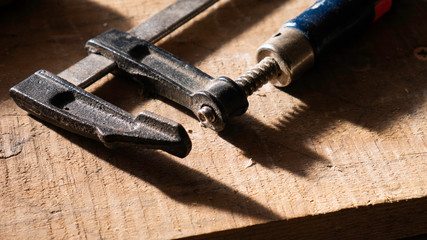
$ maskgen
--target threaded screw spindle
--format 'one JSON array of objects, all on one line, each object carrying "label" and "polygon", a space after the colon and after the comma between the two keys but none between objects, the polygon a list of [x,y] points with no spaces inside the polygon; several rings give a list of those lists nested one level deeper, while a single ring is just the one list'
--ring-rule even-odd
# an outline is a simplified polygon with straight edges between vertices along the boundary
[{"label": "threaded screw spindle", "polygon": [[247,97],[249,96],[269,81],[277,76],[281,71],[279,66],[277,62],[271,57],[267,57],[262,60],[254,67],[240,77],[235,81],[244,91]]},{"label": "threaded screw spindle", "polygon": [[[235,81],[243,90],[246,96],[250,96],[257,90],[269,81],[278,76],[281,71],[280,67],[276,61],[271,57],[266,57],[251,69]],[[203,106],[198,112],[198,116],[201,125],[205,127],[210,126],[216,119],[215,111],[209,106]]]}]

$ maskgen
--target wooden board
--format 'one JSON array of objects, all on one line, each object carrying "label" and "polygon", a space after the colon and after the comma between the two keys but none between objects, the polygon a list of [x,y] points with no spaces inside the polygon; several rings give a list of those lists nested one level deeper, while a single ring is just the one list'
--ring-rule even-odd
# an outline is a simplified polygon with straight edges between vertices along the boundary
[{"label": "wooden board", "polygon": [[[39,69],[59,72],[85,56],[83,47],[86,40],[110,28],[129,29],[170,4],[171,0],[142,1],[132,0],[39,0],[35,1],[17,1],[14,5],[2,8],[0,32],[0,235],[2,239],[165,239],[186,237],[201,238],[244,238],[275,239],[287,237],[298,238],[399,238],[427,233],[427,185],[426,92],[427,60],[418,51],[420,47],[427,47],[426,1],[396,1],[393,10],[358,37],[344,43],[321,61],[297,83],[285,89],[278,89],[268,84],[250,98],[250,106],[246,115],[232,121],[228,129],[220,134],[201,128],[188,112],[161,101],[146,98],[141,87],[129,81],[108,76],[88,90],[135,114],[143,109],[150,110],[179,122],[187,129],[193,143],[193,150],[187,158],[180,159],[161,152],[119,153],[105,149],[102,145],[39,122],[17,107],[8,95],[8,89]],[[158,45],[214,76],[225,75],[235,79],[252,66],[256,49],[284,23],[312,4],[314,0],[261,1],[255,0],[223,0],[176,32],[162,40]]]}]

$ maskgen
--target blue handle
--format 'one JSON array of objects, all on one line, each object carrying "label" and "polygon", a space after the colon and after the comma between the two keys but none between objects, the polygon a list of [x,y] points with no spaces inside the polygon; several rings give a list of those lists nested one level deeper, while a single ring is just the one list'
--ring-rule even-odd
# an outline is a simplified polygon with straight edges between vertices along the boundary
[{"label": "blue handle", "polygon": [[391,0],[320,0],[299,16],[288,22],[284,26],[296,29],[304,34],[310,42],[316,56],[317,57],[329,49],[333,45],[338,42],[342,41],[344,37],[360,32],[364,28],[378,18],[378,14],[383,14],[383,7],[381,5],[391,4]]}]

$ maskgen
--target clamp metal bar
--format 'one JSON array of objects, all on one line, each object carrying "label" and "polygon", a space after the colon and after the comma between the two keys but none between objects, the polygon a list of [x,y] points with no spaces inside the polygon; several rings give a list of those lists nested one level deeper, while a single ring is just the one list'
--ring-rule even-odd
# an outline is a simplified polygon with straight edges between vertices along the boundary
[{"label": "clamp metal bar", "polygon": [[[219,0],[177,0],[177,1],[144,22],[128,31],[128,32],[137,37],[151,43],[155,43],[209,7]],[[60,77],[79,87],[85,88],[115,69],[116,65],[113,61],[99,55],[91,54],[60,73],[57,75]]]}]

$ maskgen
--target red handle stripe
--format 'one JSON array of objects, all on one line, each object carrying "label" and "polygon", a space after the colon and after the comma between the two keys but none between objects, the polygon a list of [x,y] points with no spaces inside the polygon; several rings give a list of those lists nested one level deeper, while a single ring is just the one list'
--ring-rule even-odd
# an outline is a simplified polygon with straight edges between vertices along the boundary
[{"label": "red handle stripe", "polygon": [[387,12],[390,10],[392,4],[392,0],[380,0],[376,3],[375,10],[375,17],[374,21],[376,21],[380,18]]}]

